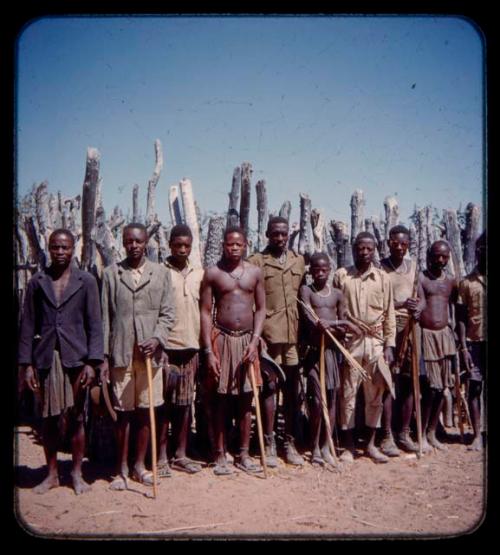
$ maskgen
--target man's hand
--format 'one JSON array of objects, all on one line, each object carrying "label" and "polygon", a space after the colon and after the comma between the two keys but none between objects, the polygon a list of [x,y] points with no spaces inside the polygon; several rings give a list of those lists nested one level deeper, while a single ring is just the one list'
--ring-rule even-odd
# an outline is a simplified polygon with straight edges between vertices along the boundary
[{"label": "man's hand", "polygon": [[31,391],[38,392],[40,387],[37,375],[37,370],[32,366],[30,365],[25,368],[24,375],[24,381]]},{"label": "man's hand", "polygon": [[393,349],[392,347],[386,347],[384,350],[384,356],[385,360],[389,367],[391,367],[394,362],[394,358]]},{"label": "man's hand", "polygon": [[474,363],[471,354],[468,349],[461,349],[463,356],[463,360],[465,365],[466,371],[470,374],[471,371],[474,366]]},{"label": "man's hand", "polygon": [[145,357],[152,357],[154,354],[159,345],[159,341],[158,339],[153,337],[144,341],[138,345],[141,352]]},{"label": "man's hand", "polygon": [[407,309],[411,316],[417,321],[419,320],[422,309],[421,307],[419,308],[420,299],[418,298],[407,298],[403,306]]},{"label": "man's hand", "polygon": [[87,364],[85,365],[84,365],[83,369],[80,375],[80,383],[82,388],[84,388],[88,387],[94,382],[96,375],[95,371],[92,366],[91,366]]},{"label": "man's hand", "polygon": [[319,319],[316,323],[316,325],[320,331],[324,333],[325,332],[330,329],[331,326],[329,321],[324,319]]},{"label": "man's hand", "polygon": [[244,352],[242,362],[244,363],[249,362],[253,363],[256,359],[258,356],[258,349],[256,344],[252,341],[247,347]]},{"label": "man's hand", "polygon": [[207,368],[210,374],[211,374],[217,378],[220,376],[220,362],[215,356],[213,352],[212,352],[207,355]]},{"label": "man's hand", "polygon": [[106,383],[107,384],[111,383],[110,382],[109,371],[109,362],[107,357],[105,357],[105,361],[101,364],[99,372],[99,380],[100,384]]},{"label": "man's hand", "polygon": [[347,320],[343,320],[345,321],[342,321],[342,326],[346,332],[349,331],[356,337],[360,337],[362,334],[362,332],[360,328],[351,322]]}]

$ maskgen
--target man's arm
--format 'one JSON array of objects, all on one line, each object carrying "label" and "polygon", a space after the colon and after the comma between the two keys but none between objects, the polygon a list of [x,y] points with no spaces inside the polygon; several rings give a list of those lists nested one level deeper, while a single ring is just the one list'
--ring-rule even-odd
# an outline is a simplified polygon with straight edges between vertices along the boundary
[{"label": "man's arm", "polygon": [[382,278],[385,282],[383,286],[384,294],[384,317],[383,326],[384,348],[384,356],[386,361],[389,366],[393,363],[394,359],[393,348],[395,347],[396,327],[393,292],[391,282],[386,274],[381,274]]},{"label": "man's arm", "polygon": [[99,380],[103,383],[109,383],[109,364],[110,346],[109,342],[111,321],[110,323],[110,305],[109,305],[111,297],[110,293],[111,281],[110,274],[105,270],[103,274],[103,279],[102,283],[101,296],[102,323],[103,333],[103,343],[104,361],[100,368]]},{"label": "man's arm", "polygon": [[104,358],[103,326],[98,288],[96,280],[93,276],[89,274],[90,279],[88,279],[86,293],[85,317],[87,336],[87,362],[94,367],[103,362]]},{"label": "man's arm", "polygon": [[245,351],[243,358],[243,362],[252,362],[258,357],[258,347],[266,315],[265,294],[263,273],[260,268],[256,268],[255,273],[257,277],[254,292],[254,302],[255,306],[254,319],[254,325],[252,339]]},{"label": "man's arm", "polygon": [[457,300],[456,311],[457,333],[458,333],[460,348],[467,371],[470,371],[473,365],[472,357],[467,348],[467,343],[466,338],[468,314],[466,302],[467,296],[466,287],[464,282],[460,282],[459,295]]},{"label": "man's arm", "polygon": [[208,371],[216,376],[220,376],[220,364],[212,350],[211,340],[212,324],[212,312],[213,300],[212,281],[214,269],[210,268],[205,271],[201,284],[200,295],[200,314],[201,334],[202,350],[206,355],[207,367]]},{"label": "man's arm", "polygon": [[33,391],[37,391],[39,387],[36,368],[32,367],[32,359],[33,341],[35,330],[35,315],[34,292],[34,285],[32,279],[28,284],[22,313],[19,340],[18,360],[20,367],[20,373],[19,378],[23,380],[26,385]]}]

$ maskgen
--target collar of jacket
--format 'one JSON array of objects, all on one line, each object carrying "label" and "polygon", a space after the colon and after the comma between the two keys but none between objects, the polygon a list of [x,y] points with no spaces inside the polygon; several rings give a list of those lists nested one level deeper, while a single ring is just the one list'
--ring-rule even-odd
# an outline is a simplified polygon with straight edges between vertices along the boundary
[{"label": "collar of jacket", "polygon": [[293,251],[287,248],[287,257],[284,266],[279,263],[276,257],[271,254],[267,248],[262,252],[262,256],[264,264],[285,271],[292,267],[299,256]]},{"label": "collar of jacket", "polygon": [[362,274],[354,264],[351,268],[351,275],[356,276],[354,277],[359,277],[363,280],[367,279],[368,277],[372,277],[372,279],[376,279],[376,271],[377,269],[373,263],[370,263],[370,264],[369,268],[364,272]]},{"label": "collar of jacket", "polygon": [[51,278],[48,274],[46,270],[39,274],[39,282],[41,287],[50,303],[55,307],[59,307],[65,303],[82,287],[83,283],[82,276],[78,270],[72,268],[70,271],[70,276],[59,303],[57,303],[55,296]]},{"label": "collar of jacket", "polygon": [[[179,273],[182,273],[182,271],[170,262],[168,258],[167,259],[164,263],[166,267],[175,271]],[[188,258],[186,265],[187,271],[185,275],[186,275],[190,273],[194,270]]]},{"label": "collar of jacket", "polygon": [[154,272],[154,267],[152,262],[146,259],[144,265],[144,270],[139,283],[136,288],[132,276],[131,269],[127,263],[126,259],[118,263],[118,274],[121,282],[128,288],[133,292],[136,292],[142,288],[149,283]]}]

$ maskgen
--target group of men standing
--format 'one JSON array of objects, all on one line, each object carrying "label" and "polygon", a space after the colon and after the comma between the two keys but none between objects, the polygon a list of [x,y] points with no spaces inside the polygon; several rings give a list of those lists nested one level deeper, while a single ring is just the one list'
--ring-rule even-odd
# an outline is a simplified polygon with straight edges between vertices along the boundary
[{"label": "group of men standing", "polygon": [[[190,473],[199,472],[203,466],[186,455],[194,395],[200,396],[210,445],[212,470],[217,476],[233,473],[228,457],[228,422],[235,414],[238,442],[233,465],[250,474],[263,470],[250,456],[253,391],[251,377],[260,389],[266,462],[268,467],[278,467],[277,410],[281,399],[284,419],[283,460],[298,467],[305,462],[296,445],[305,383],[312,465],[337,465],[336,457],[329,447],[338,410],[344,450],[340,459],[351,463],[357,455],[353,433],[359,388],[363,386],[365,423],[369,431],[365,454],[378,464],[400,454],[398,447],[414,452],[419,449],[409,434],[415,401],[411,384],[411,350],[417,350],[421,360],[423,451],[446,448],[435,436],[445,388],[452,384],[452,366],[457,363],[456,341],[450,323],[455,305],[460,300],[456,316],[459,342],[469,379],[469,401],[475,435],[472,448],[481,448],[479,403],[485,363],[484,305],[485,285],[485,234],[477,242],[477,268],[459,285],[444,272],[451,252],[445,241],[437,241],[430,247],[427,268],[417,276],[415,265],[407,256],[410,234],[402,225],[391,229],[388,243],[390,256],[374,265],[376,242],[372,235],[362,231],[353,242],[354,266],[338,269],[331,280],[330,258],[324,253],[315,253],[309,261],[310,279],[306,279],[305,258],[288,248],[288,220],[274,216],[267,226],[268,247],[246,259],[247,239],[242,229],[231,226],[224,231],[222,260],[205,270],[193,268],[189,261],[193,233],[185,224],[172,227],[169,240],[171,255],[164,265],[146,260],[147,230],[142,224],[128,224],[122,232],[126,258],[104,270],[100,298],[96,278],[71,264],[75,240],[67,229],[54,230],[49,240],[50,266],[34,275],[28,286],[21,320],[19,358],[23,381],[43,402],[43,442],[48,468],[47,478],[35,488],[40,494],[58,485],[57,452],[62,428],[70,432],[73,457],[72,484],[77,495],[89,489],[80,472],[85,448],[84,420],[88,389],[99,376],[100,383],[111,385],[113,407],[116,412],[117,468],[109,486],[115,490],[126,489],[129,478],[151,486],[154,478],[145,463],[150,435],[147,359],[152,363],[152,398],[160,419],[158,475],[171,476],[171,468]],[[337,350],[339,340],[365,371],[361,375]],[[130,471],[129,442],[132,418],[135,422],[134,462]],[[395,396],[401,416],[394,439],[392,410]],[[169,460],[167,446],[170,422],[176,454]],[[409,323],[417,321],[419,333],[407,340]],[[376,429],[384,428],[380,447],[376,446]],[[322,418],[326,403],[327,422]]]}]

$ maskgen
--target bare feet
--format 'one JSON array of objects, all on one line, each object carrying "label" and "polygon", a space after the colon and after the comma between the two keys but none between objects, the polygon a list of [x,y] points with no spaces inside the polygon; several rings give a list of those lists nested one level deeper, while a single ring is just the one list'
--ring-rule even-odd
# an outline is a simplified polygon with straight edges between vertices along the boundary
[{"label": "bare feet", "polygon": [[324,461],[328,464],[335,467],[339,466],[339,465],[338,461],[334,459],[332,455],[328,446],[323,446],[321,450],[321,455]]},{"label": "bare feet", "polygon": [[372,460],[374,462],[378,464],[382,463],[386,463],[389,462],[389,457],[383,454],[378,448],[373,445],[369,445],[366,449],[366,453]]},{"label": "bare feet", "polygon": [[427,439],[426,435],[424,434],[423,433],[422,440],[422,452],[423,454],[432,452],[432,448]]},{"label": "bare feet", "polygon": [[427,438],[430,445],[435,448],[441,450],[448,450],[448,447],[437,440],[436,435],[435,437],[435,432],[431,431],[430,430],[427,434]]},{"label": "bare feet", "polygon": [[482,442],[482,438],[479,436],[474,439],[474,440],[467,448],[467,450],[472,451],[482,451],[483,447]]},{"label": "bare feet", "polygon": [[48,475],[38,486],[34,487],[33,491],[38,494],[43,494],[50,490],[59,486],[59,478],[57,474],[53,475]]},{"label": "bare feet", "polygon": [[83,480],[83,478],[80,472],[72,472],[71,474],[73,485],[74,490],[76,495],[81,495],[79,494],[85,493],[91,490],[91,486]]},{"label": "bare feet", "polygon": [[128,485],[126,477],[122,475],[118,475],[114,477],[113,477],[112,481],[110,484],[109,489],[117,491],[122,491],[128,489]]}]

